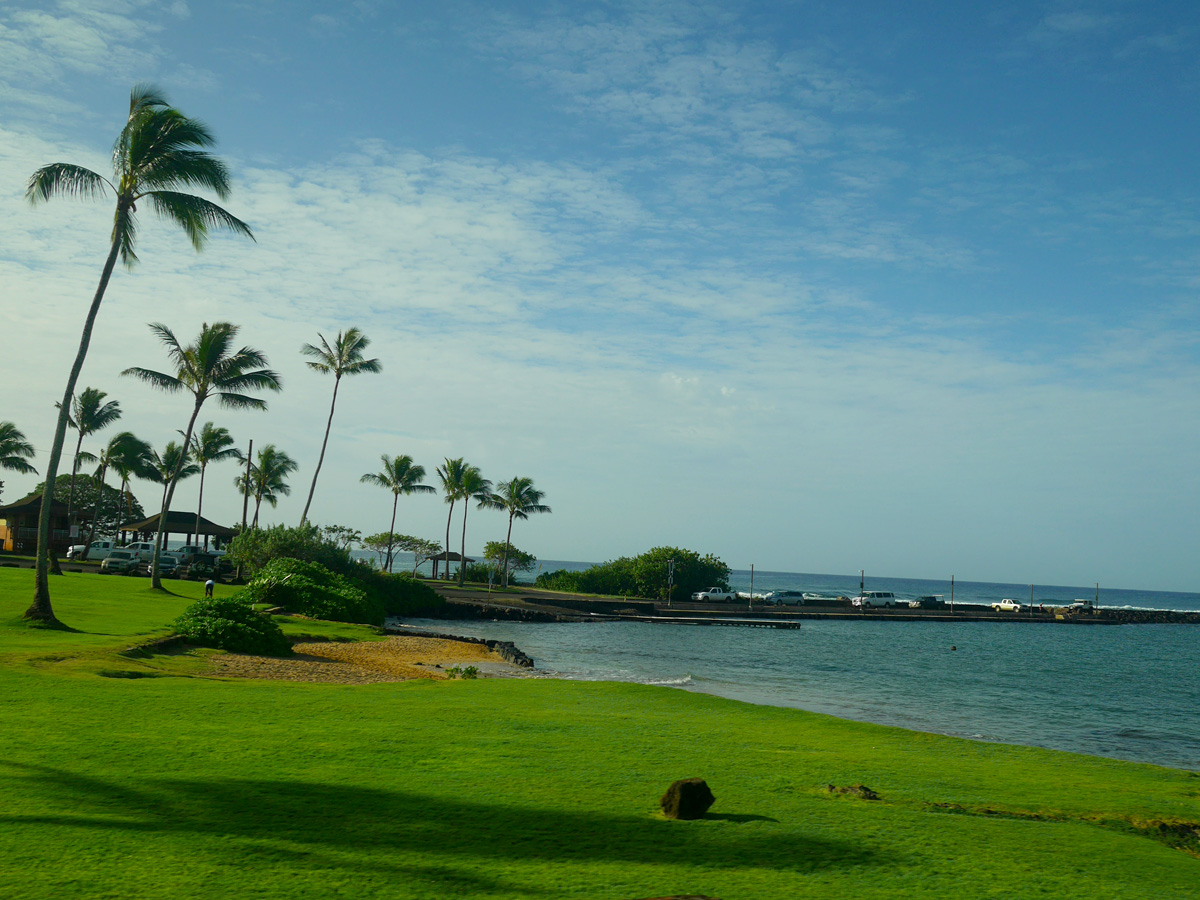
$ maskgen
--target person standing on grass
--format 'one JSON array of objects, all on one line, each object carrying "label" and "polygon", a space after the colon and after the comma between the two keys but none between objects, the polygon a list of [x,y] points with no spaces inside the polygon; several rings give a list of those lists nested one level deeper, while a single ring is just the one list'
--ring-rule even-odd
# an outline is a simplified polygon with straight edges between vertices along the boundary
[{"label": "person standing on grass", "polygon": [[205,599],[212,599],[214,590],[215,583],[213,579],[209,578],[205,584]]}]

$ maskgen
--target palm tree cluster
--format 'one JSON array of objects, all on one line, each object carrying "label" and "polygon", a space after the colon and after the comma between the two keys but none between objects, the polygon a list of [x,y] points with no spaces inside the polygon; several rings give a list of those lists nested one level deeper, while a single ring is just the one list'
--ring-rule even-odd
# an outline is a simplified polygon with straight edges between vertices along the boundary
[{"label": "palm tree cluster", "polygon": [[[130,269],[137,263],[138,204],[180,227],[199,252],[213,231],[224,230],[255,239],[249,226],[214,202],[189,192],[196,188],[227,200],[231,184],[225,164],[208,150],[215,142],[206,125],[179,113],[155,87],[138,84],[131,92],[127,118],[112,148],[112,179],[72,163],[56,162],[34,171],[26,187],[26,198],[34,205],[59,197],[100,199],[112,194],[115,204],[109,251],[83,325],[80,342],[67,379],[45,468],[44,496],[52,497],[68,427],[77,431],[67,517],[81,518],[74,509],[75,480],[82,465],[96,463],[95,476],[102,486],[110,470],[122,480],[119,495],[132,510],[131,480],[137,478],[162,485],[152,570],[153,587],[160,587],[160,556],[170,507],[178,482],[198,474],[200,486],[193,535],[199,540],[206,469],[212,463],[235,458],[246,466],[234,483],[242,491],[245,507],[254,496],[253,527],[257,528],[263,501],[272,507],[291,491],[287,477],[297,470],[298,463],[272,443],[243,457],[228,430],[210,421],[196,429],[202,409],[209,399],[228,410],[266,410],[266,403],[256,393],[281,390],[282,381],[259,349],[234,345],[239,327],[229,322],[205,323],[195,339],[185,344],[161,322],[148,326],[164,347],[169,365],[163,370],[133,366],[121,372],[168,394],[188,394],[192,402],[186,425],[160,452],[128,430],[113,436],[97,455],[84,448],[84,442],[123,417],[121,405],[93,386],[75,394],[98,314],[118,258]],[[529,478],[514,478],[495,489],[476,466],[449,457],[436,470],[449,508],[443,557],[448,562],[451,524],[455,507],[462,500],[461,552],[465,555],[467,515],[471,501],[479,508],[508,511],[508,538],[515,519],[550,510]],[[300,347],[310,370],[333,376],[333,390],[324,434],[300,522],[307,523],[329,442],[342,377],[382,371],[381,361],[364,354],[371,342],[361,330],[351,327]],[[385,567],[391,570],[399,496],[436,491],[423,483],[426,470],[407,455],[382,456],[383,469],[360,478],[394,494]],[[51,605],[47,576],[50,568],[50,503],[42,503],[39,517],[36,587],[26,618],[61,627]],[[0,469],[32,474],[34,449],[12,422],[0,422]],[[90,514],[89,545],[95,536],[102,501],[96,500]]]}]

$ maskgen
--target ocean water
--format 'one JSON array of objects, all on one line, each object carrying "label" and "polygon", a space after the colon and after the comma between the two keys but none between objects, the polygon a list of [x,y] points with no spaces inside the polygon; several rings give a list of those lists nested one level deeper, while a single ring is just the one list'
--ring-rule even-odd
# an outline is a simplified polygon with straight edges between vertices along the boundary
[{"label": "ocean water", "polygon": [[[799,708],[848,718],[974,739],[1039,746],[1200,771],[1200,625],[1083,626],[988,622],[804,621],[798,630],[632,623],[470,623],[428,620],[407,622],[434,631],[514,641],[545,673],[572,679],[631,681],[705,692],[747,702]],[[857,593],[859,577],[755,572],[754,590],[795,589],[834,594]],[[1200,610],[1198,595],[1100,588],[1101,606]],[[955,601],[985,602],[1006,597],[1028,601],[1030,586],[955,582]],[[900,597],[949,592],[949,582],[867,577],[867,589],[892,590]],[[1066,601],[1095,595],[1079,587],[1034,586],[1034,600]],[[733,587],[749,590],[749,570],[734,573]]]}]

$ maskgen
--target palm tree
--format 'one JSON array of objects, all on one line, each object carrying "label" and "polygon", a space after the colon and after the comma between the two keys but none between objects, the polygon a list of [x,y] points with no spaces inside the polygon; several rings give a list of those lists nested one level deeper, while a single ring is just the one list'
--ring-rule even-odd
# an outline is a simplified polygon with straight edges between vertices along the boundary
[{"label": "palm tree", "polygon": [[339,331],[332,346],[319,334],[320,347],[305,343],[300,350],[302,354],[311,358],[307,363],[310,368],[321,373],[332,373],[335,379],[333,395],[320,455],[314,474],[308,497],[301,518],[302,525],[306,520],[325,453],[334,413],[340,379],[345,375],[381,372],[382,366],[378,359],[363,359],[363,352],[371,341],[357,329],[353,327],[344,332]]},{"label": "palm tree", "polygon": [[193,539],[198,546],[206,465],[210,463],[230,459],[241,459],[242,455],[238,449],[234,447],[234,441],[225,427],[217,427],[211,421],[204,424],[198,435],[193,435],[190,444],[191,457],[200,466],[200,485],[195,527]]},{"label": "palm tree", "polygon": [[131,513],[133,496],[130,487],[131,479],[135,477],[155,481],[156,477],[152,462],[153,450],[150,444],[127,432],[123,432],[110,441],[109,456],[109,465],[122,479],[120,492],[126,497],[127,516]]},{"label": "palm tree", "polygon": [[[158,90],[148,85],[137,85],[131,92],[128,118],[113,147],[113,181],[77,164],[58,162],[40,168],[30,177],[25,196],[33,205],[60,196],[99,199],[111,190],[117,200],[110,249],[83,326],[80,344],[65,386],[46,470],[45,496],[52,496],[66,432],[68,408],[87,353],[94,324],[118,255],[128,268],[136,264],[136,204],[143,203],[181,227],[197,251],[202,249],[212,229],[228,229],[254,239],[250,227],[210,200],[176,190],[180,188],[208,189],[224,200],[230,193],[229,175],[222,161],[204,150],[215,142],[207,127],[172,108]],[[53,613],[48,586],[48,557],[50,541],[50,504],[43,504],[39,517],[35,597],[24,618],[62,626]]]},{"label": "palm tree", "polygon": [[[239,329],[229,322],[215,322],[211,326],[204,322],[196,341],[183,347],[169,328],[157,322],[149,326],[165,346],[176,373],[169,374],[137,367],[128,368],[121,374],[131,375],[157,388],[172,393],[186,390],[194,397],[193,409],[185,431],[183,445],[189,446],[196,420],[205,401],[214,395],[221,406],[231,409],[266,409],[266,401],[246,395],[245,391],[281,390],[281,382],[278,374],[266,368],[266,356],[256,349],[244,347],[234,351],[232,343]],[[168,478],[161,511],[152,572],[152,587],[161,588],[158,559],[161,552],[167,511],[186,455],[181,455],[174,475]]]},{"label": "palm tree", "polygon": [[398,500],[400,494],[409,495],[415,493],[436,493],[434,487],[420,483],[425,479],[426,472],[423,466],[415,465],[411,456],[401,455],[393,458],[384,453],[381,457],[384,469],[378,474],[367,473],[362,476],[359,482],[373,484],[390,490],[394,494],[393,506],[386,557],[385,571],[391,572],[393,557],[394,529]]},{"label": "palm tree", "polygon": [[71,484],[68,497],[68,522],[72,514],[75,489],[75,479],[80,463],[84,461],[94,462],[99,460],[90,454],[85,457],[82,452],[82,443],[84,438],[106,427],[119,419],[122,414],[119,402],[115,401],[104,402],[107,393],[94,388],[88,387],[72,399],[71,407],[68,413],[68,426],[78,431],[79,435],[73,463]]},{"label": "palm tree", "polygon": [[96,502],[85,547],[89,547],[94,539],[101,511],[103,492],[107,472],[110,467],[122,477],[121,492],[125,492],[126,487],[134,469],[142,470],[151,452],[150,446],[129,432],[121,432],[111,438],[97,459],[98,463],[96,478],[99,484]]},{"label": "palm tree", "polygon": [[200,467],[193,459],[190,452],[186,451],[182,445],[174,441],[169,441],[161,455],[151,448],[147,466],[143,471],[143,477],[163,485],[163,503],[165,508],[167,491],[173,477],[176,482],[200,473]]},{"label": "palm tree", "polygon": [[37,470],[25,460],[34,458],[35,452],[33,447],[25,438],[24,434],[11,422],[0,422],[0,468],[24,474],[34,474]]},{"label": "palm tree", "polygon": [[508,512],[509,520],[503,560],[504,587],[508,586],[509,573],[507,565],[508,549],[511,545],[511,531],[514,518],[525,520],[533,513],[551,513],[551,508],[540,503],[545,493],[534,488],[532,479],[525,477],[517,477],[508,482],[501,483],[498,491],[480,504],[489,508],[500,509]]},{"label": "palm tree", "polygon": [[[451,520],[455,503],[462,495],[463,472],[467,467],[463,458],[452,459],[446,458],[442,466],[437,467],[436,471],[441,481],[445,502],[450,505],[447,521],[444,558],[446,575],[449,576],[449,544]],[[435,559],[433,569],[433,578],[437,578],[437,562]]]},{"label": "palm tree", "polygon": [[265,499],[273,509],[277,504],[279,496],[290,496],[290,487],[286,482],[286,477],[298,467],[296,462],[286,453],[277,449],[274,444],[268,444],[259,451],[256,463],[249,466],[249,481],[247,485],[246,474],[239,475],[233,483],[241,490],[247,490],[255,497],[255,510],[251,527],[257,529],[261,504]]},{"label": "palm tree", "polygon": [[464,469],[462,478],[463,520],[460,552],[459,583],[460,588],[465,582],[466,559],[465,554],[465,537],[469,502],[472,498],[478,501],[477,508],[486,508],[491,498],[492,481],[483,478],[478,467],[468,464]]}]

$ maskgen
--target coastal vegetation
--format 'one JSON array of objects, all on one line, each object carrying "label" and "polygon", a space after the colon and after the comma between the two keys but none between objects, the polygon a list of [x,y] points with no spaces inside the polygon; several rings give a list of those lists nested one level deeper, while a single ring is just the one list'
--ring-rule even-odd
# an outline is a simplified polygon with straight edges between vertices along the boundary
[{"label": "coastal vegetation", "polygon": [[[470,897],[512,900],[534,897],[649,897],[683,894],[762,900],[857,898],[1031,897],[1152,899],[1192,897],[1200,874],[1200,778],[1194,773],[1046,750],[941,737],[664,688],[629,684],[481,678],[353,686],[207,678],[212,649],[128,650],[171,632],[170,623],[202,597],[199,583],[172,584],[172,593],[150,590],[145,581],[68,574],[56,582],[56,600],[78,631],[31,630],[18,620],[33,575],[27,570],[0,571],[0,766],[6,781],[0,797],[0,849],[7,892],[24,897],[170,896],[179,900],[213,896]],[[691,822],[665,820],[657,799],[673,780],[691,775],[705,778],[718,799],[705,818]],[[372,629],[275,616],[284,635],[377,640]]]},{"label": "coastal vegetation", "polygon": [[433,487],[422,483],[426,475],[424,467],[415,464],[412,457],[404,454],[393,457],[383,453],[381,460],[383,467],[379,473],[368,473],[361,476],[360,482],[375,485],[384,488],[393,494],[393,502],[390,523],[382,567],[386,571],[391,572],[395,542],[395,522],[399,497],[416,493],[437,493]]},{"label": "coastal vegetation", "polygon": [[664,601],[687,599],[693,593],[714,586],[728,591],[731,571],[729,566],[712,554],[701,555],[695,551],[674,547],[657,547],[635,557],[623,557],[576,572],[561,570],[540,574],[536,580],[536,585],[547,589],[570,592],[660,599]]},{"label": "coastal vegetation", "polygon": [[[206,150],[215,142],[207,127],[175,110],[156,88],[140,84],[131,91],[128,118],[113,147],[113,180],[71,163],[57,162],[40,168],[29,178],[25,197],[35,205],[59,196],[98,200],[111,190],[116,202],[110,250],[84,322],[79,347],[71,367],[62,398],[45,472],[46,483],[52,493],[64,444],[69,408],[89,347],[92,331],[118,255],[128,268],[136,264],[137,203],[141,203],[181,228],[197,251],[202,249],[213,229],[226,229],[253,239],[250,227],[214,202],[178,189],[207,189],[224,201],[231,191],[225,164]],[[33,601],[25,612],[25,618],[53,627],[63,627],[53,612],[48,583],[51,528],[51,505],[42,503],[38,523],[36,578]]]},{"label": "coastal vegetation", "polygon": [[[504,544],[505,552],[511,544],[512,527],[514,519],[527,520],[531,514],[552,513],[551,507],[542,503],[545,493],[535,488],[531,478],[519,476],[500,484],[496,492],[480,504],[508,513],[508,527]],[[504,554],[501,571],[504,587],[508,586],[510,571],[507,562],[507,552]]]}]

